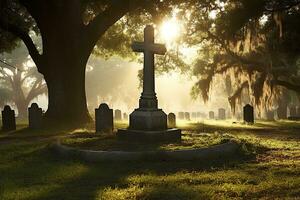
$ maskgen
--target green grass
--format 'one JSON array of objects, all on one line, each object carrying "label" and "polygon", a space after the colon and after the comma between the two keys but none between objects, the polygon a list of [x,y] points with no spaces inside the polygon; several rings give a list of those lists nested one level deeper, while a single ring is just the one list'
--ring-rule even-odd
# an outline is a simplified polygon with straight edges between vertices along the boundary
[{"label": "green grass", "polygon": [[[59,137],[73,137],[65,140],[71,145],[78,145],[86,148],[91,144],[91,148],[105,148],[107,138],[112,140],[111,136],[98,136],[85,129],[70,131],[59,131],[53,130],[31,131],[21,126],[17,132],[11,133],[0,133],[0,199],[44,199],[153,199],[300,199],[300,123],[283,121],[279,122],[259,122],[256,126],[218,122],[206,122],[202,124],[179,124],[184,130],[184,145],[178,144],[169,145],[164,144],[149,146],[150,149],[196,148],[218,143],[227,138],[237,140],[244,144],[244,150],[255,156],[250,159],[236,159],[223,162],[217,162],[209,163],[204,160],[189,162],[147,162],[107,163],[88,163],[78,160],[59,157],[50,150],[49,145]],[[139,149],[138,145],[132,149],[125,144],[120,144],[120,147],[131,150]],[[108,149],[118,148],[118,143],[113,145],[108,142]],[[260,152],[261,148],[269,150]],[[144,150],[149,147],[139,147]]]}]

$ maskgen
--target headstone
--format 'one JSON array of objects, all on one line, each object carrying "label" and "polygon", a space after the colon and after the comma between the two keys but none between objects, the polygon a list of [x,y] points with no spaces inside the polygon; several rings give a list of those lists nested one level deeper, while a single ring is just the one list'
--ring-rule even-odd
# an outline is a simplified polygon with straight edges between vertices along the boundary
[{"label": "headstone", "polygon": [[168,127],[171,128],[175,128],[176,126],[176,117],[174,113],[169,113],[168,116]]},{"label": "headstone", "polygon": [[298,106],[297,109],[297,117],[300,117],[300,106]]},{"label": "headstone", "polygon": [[218,119],[221,120],[225,120],[226,118],[226,110],[224,108],[220,108],[218,111]]},{"label": "headstone", "polygon": [[189,112],[185,112],[184,115],[185,120],[190,121],[191,120],[190,115],[190,113]]},{"label": "headstone", "polygon": [[201,118],[201,112],[197,112],[197,118]]},{"label": "headstone", "polygon": [[180,120],[184,120],[184,112],[179,112],[178,115],[178,119]]},{"label": "headstone", "polygon": [[249,123],[254,123],[254,111],[253,107],[249,104],[248,104],[244,106],[243,111],[244,118],[244,122]]},{"label": "headstone", "polygon": [[209,119],[214,119],[215,117],[214,118],[214,113],[215,112],[211,111],[209,113]]},{"label": "headstone", "polygon": [[269,110],[267,111],[266,112],[266,120],[273,121],[275,119],[274,115],[275,115],[274,111]]},{"label": "headstone", "polygon": [[123,120],[127,121],[128,119],[128,114],[127,113],[123,113]]},{"label": "headstone", "polygon": [[32,103],[30,107],[28,108],[29,124],[29,128],[33,129],[37,129],[41,128],[42,124],[42,120],[43,112],[41,107],[40,109],[37,103]]},{"label": "headstone", "polygon": [[15,111],[10,108],[11,107],[7,105],[4,108],[3,112],[2,110],[2,130],[5,131],[9,131],[16,130],[16,124],[15,115]]},{"label": "headstone", "polygon": [[277,115],[278,119],[287,119],[287,106],[285,105],[279,105],[278,109],[277,110]]},{"label": "headstone", "polygon": [[120,121],[122,120],[122,114],[121,110],[117,109],[116,111],[115,109],[115,120]]},{"label": "headstone", "polygon": [[290,110],[290,115],[288,116],[292,117],[296,117],[297,115],[297,113],[296,106],[292,106],[288,109]]},{"label": "headstone", "polygon": [[113,130],[113,110],[109,108],[110,107],[106,104],[104,103],[100,104],[100,105],[98,109],[95,109],[96,128],[96,132],[107,132],[111,133]]},{"label": "headstone", "polygon": [[196,112],[192,112],[192,118],[195,119],[197,118],[197,113]]}]

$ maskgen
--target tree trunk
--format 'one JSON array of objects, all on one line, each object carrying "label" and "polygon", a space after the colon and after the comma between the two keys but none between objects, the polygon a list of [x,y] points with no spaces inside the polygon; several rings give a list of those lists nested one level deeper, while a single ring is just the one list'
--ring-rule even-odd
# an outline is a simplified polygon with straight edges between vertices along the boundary
[{"label": "tree trunk", "polygon": [[[44,73],[44,77],[47,84],[48,90],[48,109],[45,116],[47,120],[53,121],[57,123],[65,124],[75,126],[79,126],[89,122],[91,118],[88,112],[86,100],[85,85],[85,68],[86,62],[79,58],[74,57],[73,59],[69,57],[65,57],[63,62],[52,60],[55,62],[48,62],[47,67],[50,71]],[[51,58],[46,60],[51,61]]]}]

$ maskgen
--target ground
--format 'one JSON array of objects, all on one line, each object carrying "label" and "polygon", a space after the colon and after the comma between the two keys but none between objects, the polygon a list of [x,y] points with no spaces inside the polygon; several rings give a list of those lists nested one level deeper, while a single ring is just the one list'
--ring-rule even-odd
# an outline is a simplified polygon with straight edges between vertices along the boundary
[{"label": "ground", "polygon": [[[183,144],[135,145],[131,146],[127,143],[117,143],[112,136],[91,134],[90,127],[80,130],[64,131],[50,130],[32,131],[25,128],[25,124],[19,126],[16,132],[6,133],[0,132],[0,199],[109,199],[255,199],[259,198],[266,199],[300,199],[300,122],[281,121],[277,122],[259,122],[253,126],[217,121],[204,121],[200,123],[184,123],[178,124],[183,130]],[[209,162],[200,160],[192,162],[154,162],[92,163],[83,162],[75,158],[69,159],[60,157],[51,151],[51,145],[58,137],[67,145],[88,149],[116,149],[129,150],[169,149],[198,148],[224,142],[230,140],[241,142],[243,154],[234,156],[231,160],[216,162]],[[125,127],[125,123],[118,123],[116,127]]]}]

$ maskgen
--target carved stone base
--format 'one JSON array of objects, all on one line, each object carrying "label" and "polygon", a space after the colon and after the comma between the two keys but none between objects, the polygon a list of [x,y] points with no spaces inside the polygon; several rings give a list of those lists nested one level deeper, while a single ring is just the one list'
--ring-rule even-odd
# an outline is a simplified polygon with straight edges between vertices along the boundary
[{"label": "carved stone base", "polygon": [[153,131],[160,130],[166,130],[167,128],[167,115],[160,109],[155,109],[151,110],[145,109],[137,109],[132,113],[130,114],[129,129],[134,130],[141,130],[145,131],[149,130]]}]

